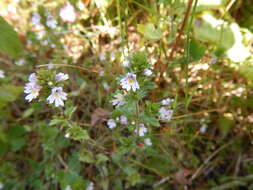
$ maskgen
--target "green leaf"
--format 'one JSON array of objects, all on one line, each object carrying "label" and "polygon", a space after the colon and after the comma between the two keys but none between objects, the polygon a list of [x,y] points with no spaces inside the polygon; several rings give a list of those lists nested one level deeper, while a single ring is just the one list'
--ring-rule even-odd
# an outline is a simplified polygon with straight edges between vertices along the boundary
[{"label": "green leaf", "polygon": [[49,124],[49,126],[60,125],[61,123],[61,125],[65,123],[67,121],[65,119],[59,118],[55,118],[51,120]]},{"label": "green leaf", "polygon": [[148,39],[146,40],[155,41],[160,40],[163,36],[161,31],[160,29],[156,29],[154,25],[155,24],[139,24],[137,27],[138,32],[140,32],[143,36],[144,34],[144,38]]},{"label": "green leaf", "polygon": [[1,86],[0,87],[0,107],[4,107],[8,102],[12,102],[16,100],[19,96],[21,93],[23,89],[24,88],[12,85],[3,85]]},{"label": "green leaf", "polygon": [[94,163],[95,161],[95,160],[92,153],[89,151],[84,149],[84,150],[81,151],[79,156],[79,160],[86,163]]},{"label": "green leaf", "polygon": [[90,138],[88,134],[87,130],[84,129],[79,126],[74,126],[70,128],[66,131],[69,133],[70,133],[72,139],[81,141],[82,140],[86,140]]},{"label": "green leaf", "polygon": [[70,106],[69,108],[68,106],[64,112],[65,116],[66,115],[70,120],[72,116],[75,111],[76,111],[77,107],[75,106]]},{"label": "green leaf", "polygon": [[192,61],[197,61],[201,59],[204,55],[206,50],[206,47],[203,45],[194,40],[191,40],[190,42],[189,53]]},{"label": "green leaf", "polygon": [[5,21],[3,17],[0,16],[0,52],[6,53],[8,55],[14,58],[16,58],[21,54],[22,50],[22,46],[21,41],[12,26]]},{"label": "green leaf", "polygon": [[21,149],[26,143],[26,139],[24,137],[21,137],[13,139],[11,141],[11,150],[13,151],[17,151]]},{"label": "green leaf", "polygon": [[25,128],[22,126],[11,126],[8,131],[8,135],[12,138],[14,138],[18,137],[23,136],[26,132]]},{"label": "green leaf", "polygon": [[97,162],[96,160],[97,164],[102,163],[108,161],[108,157],[105,155],[101,153],[97,155],[96,156]]}]

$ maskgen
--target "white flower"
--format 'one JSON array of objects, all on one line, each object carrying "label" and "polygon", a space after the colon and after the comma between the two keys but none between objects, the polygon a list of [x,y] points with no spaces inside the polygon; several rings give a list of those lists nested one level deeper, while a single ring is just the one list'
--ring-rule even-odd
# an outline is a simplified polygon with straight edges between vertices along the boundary
[{"label": "white flower", "polygon": [[102,53],[100,53],[99,56],[99,60],[101,61],[105,61],[106,59],[105,55]]},{"label": "white flower", "polygon": [[36,83],[37,81],[37,75],[34,73],[32,73],[30,74],[28,79],[30,83]]},{"label": "white flower", "polygon": [[0,181],[0,189],[3,189],[4,187],[4,186]]},{"label": "white flower", "polygon": [[114,119],[109,119],[107,122],[108,127],[111,129],[115,128],[116,127],[116,123]]},{"label": "white flower", "polygon": [[2,70],[0,70],[0,78],[5,78],[5,72]]},{"label": "white flower", "polygon": [[107,90],[111,89],[110,88],[109,84],[107,82],[103,82],[102,84],[104,89]]},{"label": "white flower", "polygon": [[54,87],[51,91],[51,93],[49,97],[47,99],[50,105],[51,104],[55,102],[55,106],[57,107],[60,106],[64,106],[64,104],[63,100],[66,100],[67,98],[67,93],[63,92],[63,91],[62,87]]},{"label": "white flower", "polygon": [[147,129],[143,123],[139,124],[139,132],[138,129],[135,129],[135,133],[136,133],[140,136],[144,136],[145,134],[145,132],[146,134],[148,130]]},{"label": "white flower", "polygon": [[64,136],[65,138],[69,138],[70,137],[70,133],[66,133]]},{"label": "white flower", "polygon": [[120,80],[120,83],[123,89],[127,89],[125,90],[130,91],[132,89],[135,93],[136,89],[139,89],[139,85],[136,79],[136,75],[132,73],[127,73],[127,75],[123,78]]},{"label": "white flower", "polygon": [[67,186],[66,186],[64,190],[72,190],[71,186],[69,185]]},{"label": "white flower", "polygon": [[145,68],[143,74],[146,76],[151,76],[153,74],[152,70],[146,68],[146,70]]},{"label": "white flower", "polygon": [[114,52],[112,52],[111,51],[110,56],[111,61],[114,61],[116,58],[116,56]]},{"label": "white flower", "polygon": [[61,19],[65,22],[74,22],[76,19],[76,13],[74,8],[69,2],[67,5],[62,8],[61,8],[60,12],[59,16],[60,14]]},{"label": "white flower", "polygon": [[173,114],[173,110],[169,109],[164,108],[166,107],[161,107],[159,111],[160,115],[160,118],[166,120],[170,120]]},{"label": "white flower", "polygon": [[114,97],[116,99],[111,100],[111,103],[115,106],[117,107],[125,104],[126,102],[124,98],[124,95],[120,94],[118,94],[114,95]]},{"label": "white flower", "polygon": [[162,105],[170,105],[174,100],[175,99],[167,98],[165,100],[164,98],[161,102]]},{"label": "white flower", "polygon": [[131,64],[129,60],[125,60],[122,62],[122,66],[125,67],[129,67]]},{"label": "white flower", "polygon": [[49,69],[53,69],[55,67],[53,63],[51,62],[50,61],[47,68]]},{"label": "white flower", "polygon": [[144,140],[144,144],[148,146],[152,146],[152,142],[150,138],[145,138]]},{"label": "white flower", "polygon": [[49,28],[53,29],[57,27],[57,22],[50,13],[49,15],[48,13],[46,24]]},{"label": "white flower", "polygon": [[25,59],[21,59],[17,61],[15,61],[16,66],[17,65],[20,66],[24,65],[24,64],[26,60]]},{"label": "white flower", "polygon": [[90,183],[89,184],[86,189],[87,190],[93,190],[94,188],[94,183],[92,182]]},{"label": "white flower", "polygon": [[60,73],[62,72],[59,73],[55,75],[55,79],[57,82],[62,81],[64,81],[69,79],[69,75],[68,74]]},{"label": "white flower", "polygon": [[32,24],[36,27],[40,26],[40,22],[41,18],[39,14],[37,13],[33,13],[32,16],[31,20]]},{"label": "white flower", "polygon": [[207,127],[207,124],[203,124],[200,129],[200,133],[204,134],[205,133],[206,133],[208,125]]},{"label": "white flower", "polygon": [[29,94],[24,98],[27,100],[29,101],[27,102],[31,102],[32,100],[37,98],[39,94],[39,92],[41,88],[42,87],[35,82],[28,82],[30,83],[26,83],[24,90],[24,93]]},{"label": "white flower", "polygon": [[127,117],[126,117],[122,115],[121,117],[120,115],[120,124],[125,125],[129,124],[128,123],[128,121]]}]

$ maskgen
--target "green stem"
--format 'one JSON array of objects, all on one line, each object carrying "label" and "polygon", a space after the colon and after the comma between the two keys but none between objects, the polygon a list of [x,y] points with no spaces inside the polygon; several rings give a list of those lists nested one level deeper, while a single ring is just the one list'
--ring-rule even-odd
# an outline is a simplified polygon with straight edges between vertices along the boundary
[{"label": "green stem", "polygon": [[186,53],[186,57],[185,74],[186,78],[185,93],[185,98],[188,99],[189,89],[188,91],[189,86],[188,75],[189,71],[189,67],[187,66],[189,66],[190,56],[190,33],[192,24],[195,11],[197,6],[198,0],[195,0],[194,3],[194,4],[191,14],[189,23],[187,28],[187,32],[186,47],[185,46]]}]

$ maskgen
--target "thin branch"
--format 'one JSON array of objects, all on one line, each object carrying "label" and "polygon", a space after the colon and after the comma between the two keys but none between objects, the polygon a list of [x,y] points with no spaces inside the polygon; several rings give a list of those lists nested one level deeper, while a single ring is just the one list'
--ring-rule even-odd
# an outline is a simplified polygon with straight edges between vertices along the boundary
[{"label": "thin branch", "polygon": [[35,66],[39,68],[42,67],[54,66],[69,67],[77,69],[80,69],[81,71],[90,72],[98,73],[98,71],[89,69],[82,67],[73,65],[65,64],[45,64],[41,65]]}]

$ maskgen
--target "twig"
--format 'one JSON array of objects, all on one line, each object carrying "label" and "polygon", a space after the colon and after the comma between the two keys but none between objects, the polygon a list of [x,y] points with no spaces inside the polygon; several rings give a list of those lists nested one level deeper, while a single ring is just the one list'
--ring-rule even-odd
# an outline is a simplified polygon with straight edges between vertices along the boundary
[{"label": "twig", "polygon": [[153,185],[153,188],[155,188],[160,185],[164,183],[170,179],[170,177],[168,176],[164,178],[157,182]]},{"label": "twig", "polygon": [[39,68],[41,67],[56,66],[67,67],[76,68],[74,69],[79,69],[86,72],[91,72],[98,73],[98,71],[92,70],[78,66],[66,64],[45,64],[41,65],[35,66]]},{"label": "twig", "polygon": [[63,158],[59,155],[57,156],[60,162],[64,167],[67,171],[68,169],[68,165],[64,162]]},{"label": "twig", "polygon": [[193,113],[181,115],[173,117],[171,118],[173,119],[177,119],[186,117],[196,115],[200,115],[205,113],[214,112],[219,112],[223,110],[222,108],[219,108],[215,109],[205,110]]}]

